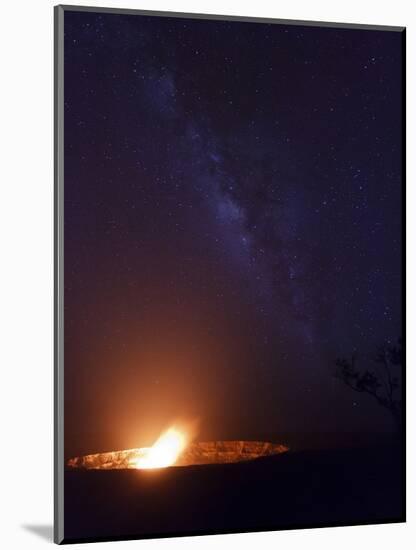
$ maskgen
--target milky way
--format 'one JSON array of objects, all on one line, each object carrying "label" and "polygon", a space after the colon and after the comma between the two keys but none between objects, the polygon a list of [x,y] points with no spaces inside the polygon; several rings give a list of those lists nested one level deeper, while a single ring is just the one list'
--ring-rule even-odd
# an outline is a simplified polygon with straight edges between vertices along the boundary
[{"label": "milky way", "polygon": [[[206,418],[207,431],[217,429],[223,417],[231,433],[244,421],[254,432],[267,419],[279,430],[360,429],[364,414],[368,428],[378,424],[377,414],[371,415],[365,399],[352,411],[352,396],[332,380],[331,367],[336,356],[358,350],[365,357],[381,342],[401,336],[401,225],[402,221],[401,96],[401,34],[392,32],[86,13],[65,12],[65,215],[66,399],[75,419],[67,424],[70,454],[92,450],[74,443],[96,432],[97,448],[111,439],[106,426],[107,410],[117,410],[119,424],[127,424],[132,415],[144,415],[140,403],[153,398],[154,410],[162,410],[160,422],[182,410]],[[181,394],[174,379],[190,380],[194,384]],[[119,447],[142,443],[130,438],[126,427]],[[181,395],[182,402],[166,406],[168,391]],[[92,405],[88,396],[95,391],[99,405]],[[91,419],[80,429],[81,418]]]}]

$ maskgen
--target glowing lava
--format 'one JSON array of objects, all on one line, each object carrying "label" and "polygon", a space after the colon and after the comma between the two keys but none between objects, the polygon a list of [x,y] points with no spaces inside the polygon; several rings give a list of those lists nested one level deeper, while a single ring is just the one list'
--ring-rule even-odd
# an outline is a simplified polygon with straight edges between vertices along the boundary
[{"label": "glowing lava", "polygon": [[144,469],[159,468],[170,466],[190,466],[197,465],[235,463],[254,460],[254,459],[275,456],[290,450],[286,445],[261,441],[246,441],[242,440],[226,441],[214,441],[191,443],[195,432],[188,426],[186,430],[171,428],[161,436],[153,447],[128,449],[87,455],[70,458],[67,462],[68,469],[101,470]]},{"label": "glowing lava", "polygon": [[174,464],[187,445],[187,439],[185,435],[175,428],[170,428],[160,436],[153,446],[145,450],[144,456],[138,457],[135,461],[135,467],[141,469],[148,469],[168,467]]}]

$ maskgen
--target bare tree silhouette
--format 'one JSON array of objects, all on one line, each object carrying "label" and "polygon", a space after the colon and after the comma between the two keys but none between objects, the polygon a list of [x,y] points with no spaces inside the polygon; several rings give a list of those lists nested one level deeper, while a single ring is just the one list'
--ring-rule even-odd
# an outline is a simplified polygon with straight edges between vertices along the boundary
[{"label": "bare tree silhouette", "polygon": [[403,357],[402,341],[400,338],[395,346],[390,343],[386,343],[378,348],[372,360],[375,366],[373,369],[362,369],[357,366],[357,353],[353,353],[350,360],[343,358],[338,358],[335,362],[336,367],[335,376],[341,380],[349,387],[355,391],[361,393],[366,393],[372,396],[380,406],[384,408],[390,413],[397,431],[401,432],[402,424],[402,413],[401,380]]}]

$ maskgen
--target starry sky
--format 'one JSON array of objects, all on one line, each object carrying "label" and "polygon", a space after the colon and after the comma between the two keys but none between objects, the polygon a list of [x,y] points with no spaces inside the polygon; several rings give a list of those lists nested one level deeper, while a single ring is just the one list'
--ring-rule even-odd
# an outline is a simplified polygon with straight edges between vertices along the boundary
[{"label": "starry sky", "polygon": [[402,36],[401,32],[101,13],[65,11],[65,70],[65,214],[65,442],[67,455],[148,445],[173,418],[198,418],[201,439],[263,437],[289,432],[351,432],[383,429],[386,419],[370,399],[353,393],[332,376],[333,360],[356,349],[365,362],[378,344],[401,336],[402,258]]}]

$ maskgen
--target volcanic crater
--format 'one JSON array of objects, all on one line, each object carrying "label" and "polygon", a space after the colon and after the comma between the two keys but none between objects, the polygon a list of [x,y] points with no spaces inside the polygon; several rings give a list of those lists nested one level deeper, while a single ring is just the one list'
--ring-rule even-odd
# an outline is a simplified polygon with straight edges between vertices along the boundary
[{"label": "volcanic crater", "polygon": [[[237,463],[283,453],[289,450],[288,446],[269,442],[236,440],[234,441],[215,441],[190,443],[180,454],[176,460],[171,466],[187,466],[209,464]],[[135,448],[131,449],[93,454],[71,458],[67,462],[68,469],[95,469],[104,470],[137,469],[137,464],[145,455],[148,450],[147,448]]]}]

